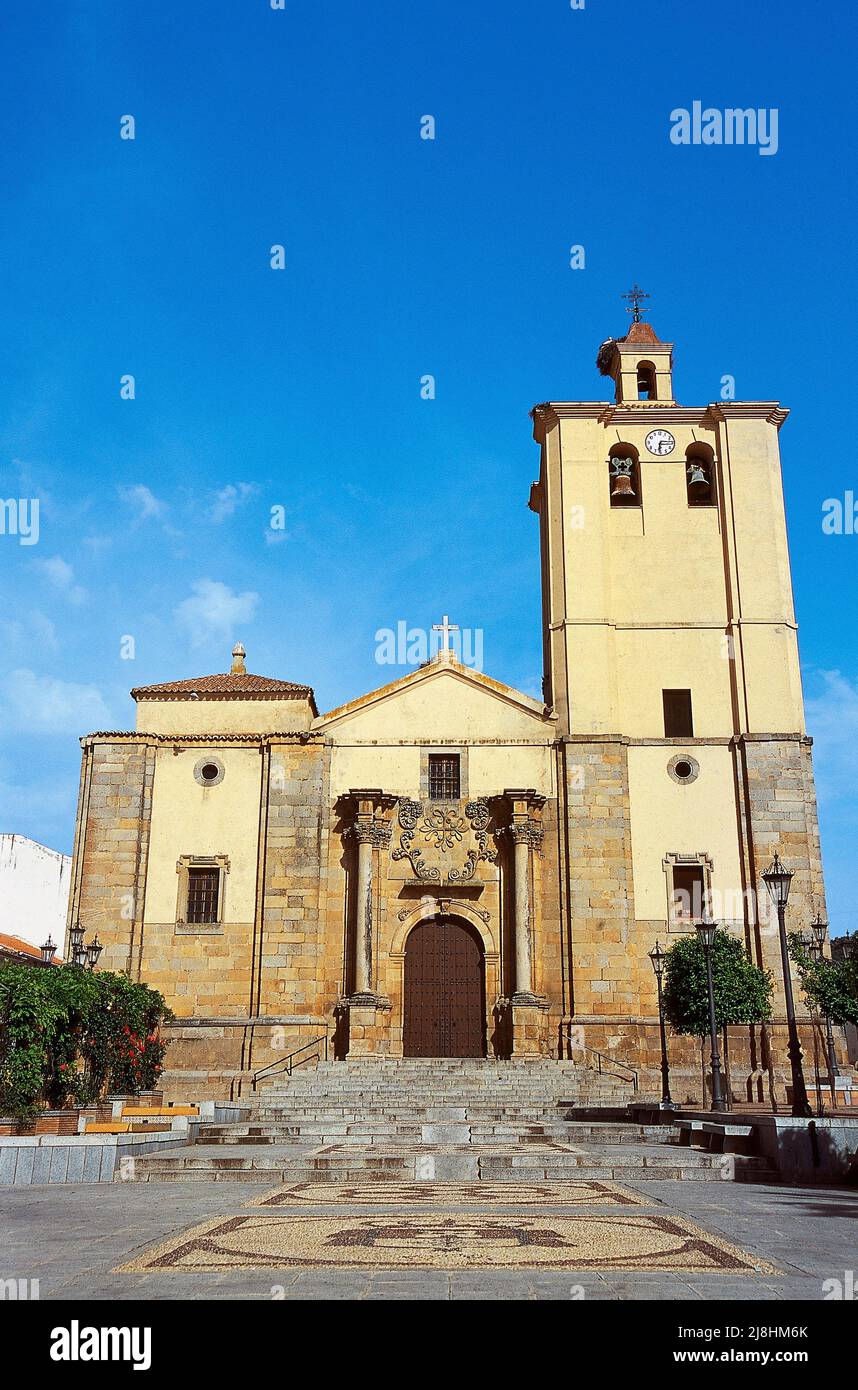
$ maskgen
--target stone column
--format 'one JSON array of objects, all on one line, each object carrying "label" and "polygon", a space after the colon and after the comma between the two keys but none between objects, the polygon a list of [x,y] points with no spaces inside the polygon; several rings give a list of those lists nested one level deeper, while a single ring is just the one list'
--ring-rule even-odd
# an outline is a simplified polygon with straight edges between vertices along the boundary
[{"label": "stone column", "polygon": [[390,823],[358,821],[352,828],[352,833],[357,845],[355,958],[355,994],[368,994],[372,992],[374,971],[373,950],[374,917],[373,908],[374,879],[373,868],[373,854],[376,847],[386,847],[389,843],[391,831]]},{"label": "stone column", "polygon": [[511,1013],[512,1057],[538,1057],[548,1055],[548,1000],[536,994],[534,987],[533,952],[534,918],[531,892],[532,854],[541,845],[543,833],[540,816],[546,799],[530,789],[505,792],[511,813],[508,834],[513,846],[514,907],[515,989],[509,1001]]},{"label": "stone column", "polygon": [[354,936],[354,992],[340,1002],[339,1010],[348,1017],[348,1054],[352,1056],[387,1052],[389,1048],[388,1029],[391,1001],[376,991],[377,969],[374,958],[376,875],[379,852],[388,846],[391,836],[390,812],[396,800],[379,789],[351,791],[347,800],[348,811],[354,818],[345,834],[356,844],[356,878]]},{"label": "stone column", "polygon": [[514,824],[510,828],[510,835],[513,842],[515,920],[514,927],[515,953],[515,996],[531,996],[533,992],[531,933],[530,859],[533,833],[529,824]]}]

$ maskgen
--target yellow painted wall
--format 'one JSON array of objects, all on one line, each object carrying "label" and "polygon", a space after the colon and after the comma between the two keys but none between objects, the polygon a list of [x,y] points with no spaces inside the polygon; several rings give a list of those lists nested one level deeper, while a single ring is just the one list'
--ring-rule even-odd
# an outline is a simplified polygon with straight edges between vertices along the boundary
[{"label": "yellow painted wall", "polygon": [[493,795],[501,788],[531,788],[541,794],[550,797],[555,796],[554,759],[553,749],[547,745],[528,746],[516,745],[472,745],[469,750],[469,792],[472,797]]},{"label": "yellow painted wall", "polygon": [[161,734],[254,733],[286,732],[309,729],[313,714],[307,700],[251,700],[229,699],[201,700],[140,700],[137,705],[136,731]]},{"label": "yellow painted wall", "polygon": [[313,727],[321,730],[334,742],[412,740],[416,742],[483,739],[489,731],[494,738],[545,738],[545,726],[540,705],[522,696],[520,702],[511,700],[502,693],[506,688],[486,680],[485,684],[474,683],[463,669],[439,661],[409,677],[381,697],[370,695],[317,720]]},{"label": "yellow painted wall", "polygon": [[[251,923],[254,918],[260,787],[260,755],[257,749],[206,746],[202,748],[191,748],[174,755],[172,748],[157,751],[145,910],[145,922],[171,923],[176,921],[178,878],[176,863],[181,855],[229,855],[230,871],[226,878],[225,921]],[[194,778],[193,767],[202,756],[213,753],[225,765],[225,779],[215,787],[201,787]]]},{"label": "yellow painted wall", "polygon": [[[731,753],[729,747],[693,745],[686,750],[666,745],[629,746],[628,757],[635,912],[637,920],[665,920],[667,916],[667,894],[663,860],[668,853],[706,853],[712,861],[712,889],[724,902],[733,903],[741,885]],[[667,774],[668,760],[685,750],[700,763],[700,774],[695,782],[680,785]]]},{"label": "yellow painted wall", "polygon": [[345,794],[352,788],[370,787],[379,788],[392,794],[414,795],[420,784],[420,747],[377,744],[366,745],[346,743],[337,743],[332,750],[331,769],[331,790],[332,798]]},{"label": "yellow painted wall", "polygon": [[532,709],[503,695],[495,682],[478,683],[443,664],[443,659],[425,671],[403,679],[380,698],[363,697],[346,714],[325,716],[315,724],[332,743],[331,789],[334,797],[357,787],[378,787],[388,792],[416,796],[420,786],[421,748],[443,745],[468,747],[468,795],[475,796],[494,794],[513,786],[531,787],[547,795],[552,793],[552,760],[548,744],[553,737],[554,723],[545,719],[534,701]]},{"label": "yellow painted wall", "polygon": [[[802,732],[804,724],[776,426],[763,416],[731,416],[719,423],[703,410],[676,420],[671,406],[648,406],[634,413],[623,411],[602,422],[581,412],[551,425],[543,450],[542,487],[543,524],[547,532],[543,565],[549,588],[546,613],[552,685],[560,719],[573,732],[658,736],[663,733],[661,689],[691,688],[697,734],[723,737],[735,731],[730,676],[748,687],[739,700],[739,728],[754,732]],[[708,444],[722,464],[723,484],[718,508],[689,508],[685,484],[685,450],[695,442]],[[610,448],[620,442],[635,446],[640,458],[643,509],[610,509],[607,459]],[[670,428],[677,443],[666,459],[648,454],[645,435],[655,426]],[[739,661],[732,672],[726,633],[732,611]]]}]

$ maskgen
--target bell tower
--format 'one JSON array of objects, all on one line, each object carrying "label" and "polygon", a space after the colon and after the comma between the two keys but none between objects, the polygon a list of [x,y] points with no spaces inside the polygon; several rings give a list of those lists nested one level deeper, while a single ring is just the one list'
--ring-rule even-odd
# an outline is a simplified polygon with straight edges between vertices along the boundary
[{"label": "bell tower", "polygon": [[[647,953],[658,935],[690,928],[673,922],[674,894],[681,887],[710,894],[717,919],[742,932],[759,959],[768,961],[772,939],[760,926],[759,884],[775,847],[795,871],[796,915],[809,922],[824,902],[815,799],[805,724],[781,475],[779,432],[789,413],[775,401],[719,401],[684,407],[673,396],[673,350],[642,317],[643,292],[634,287],[629,332],[600,345],[596,368],[614,384],[614,401],[545,401],[531,411],[541,467],[529,501],[540,520],[545,702],[558,718],[558,785],[565,788],[569,864],[570,978],[578,977],[576,1015],[618,1020],[648,1012],[653,985]],[[601,963],[598,941],[612,943]],[[576,963],[575,941],[585,956]]]},{"label": "bell tower", "polygon": [[652,327],[642,316],[646,311],[641,308],[641,300],[651,298],[635,285],[632,291],[622,297],[632,302],[632,307],[627,310],[634,318],[625,338],[606,340],[599,349],[597,365],[601,373],[612,378],[615,386],[615,400],[617,404],[636,403],[661,406],[674,404],[672,382],[673,344],[660,342]]}]

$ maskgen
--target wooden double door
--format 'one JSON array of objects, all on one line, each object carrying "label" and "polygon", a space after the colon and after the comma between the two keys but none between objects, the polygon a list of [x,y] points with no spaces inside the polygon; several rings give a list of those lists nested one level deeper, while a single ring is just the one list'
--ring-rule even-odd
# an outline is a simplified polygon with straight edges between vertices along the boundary
[{"label": "wooden double door", "polygon": [[456,919],[438,917],[414,927],[407,938],[405,954],[403,1053],[411,1057],[480,1057],[485,1055],[485,976],[483,947],[476,932]]}]

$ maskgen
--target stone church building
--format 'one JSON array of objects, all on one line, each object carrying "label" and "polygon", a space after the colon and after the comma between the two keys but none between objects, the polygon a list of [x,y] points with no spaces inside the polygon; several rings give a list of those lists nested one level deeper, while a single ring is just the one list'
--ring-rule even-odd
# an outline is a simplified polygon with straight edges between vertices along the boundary
[{"label": "stone church building", "polygon": [[[84,737],[69,917],[105,943],[101,964],[161,989],[176,1015],[167,1066],[195,1077],[196,1094],[222,1094],[270,1063],[323,1037],[334,1055],[605,1057],[639,1070],[650,1087],[660,1059],[655,982],[648,955],[658,938],[665,949],[707,909],[780,979],[777,935],[760,878],[776,849],[794,872],[789,924],[800,928],[825,909],[809,737],[805,730],[777,436],[788,412],[771,400],[681,406],[673,396],[673,350],[636,311],[628,335],[602,344],[596,365],[614,384],[614,401],[546,401],[531,410],[540,468],[529,498],[540,527],[544,684],[540,702],[462,664],[446,646],[431,660],[391,683],[320,715],[310,686],[247,672],[240,643],[228,673],[135,688],[136,728]],[[734,1092],[752,1097],[766,1067],[765,1042],[751,1028],[732,1058]],[[689,1040],[671,1040],[672,1058],[699,1087],[700,1048]]]}]

